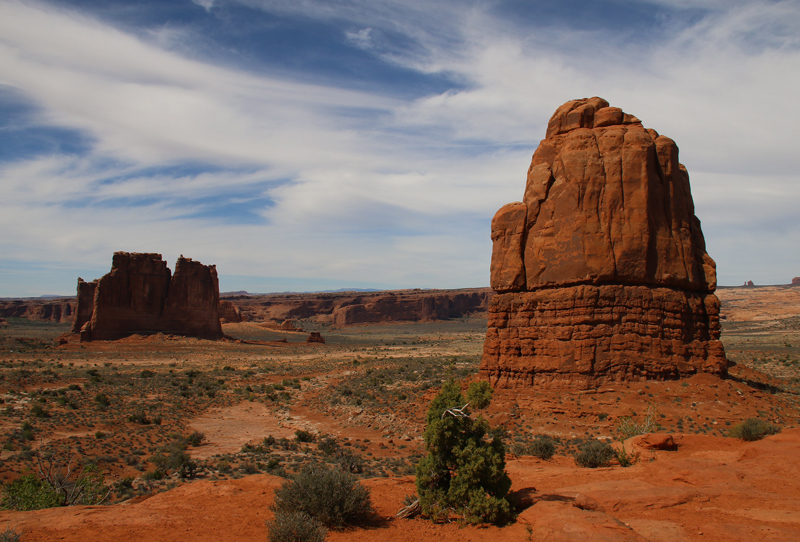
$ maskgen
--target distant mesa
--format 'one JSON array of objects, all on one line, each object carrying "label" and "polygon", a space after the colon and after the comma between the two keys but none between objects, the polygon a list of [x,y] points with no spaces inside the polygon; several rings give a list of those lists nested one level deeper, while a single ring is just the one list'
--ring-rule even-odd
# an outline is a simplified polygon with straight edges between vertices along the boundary
[{"label": "distant mesa", "polygon": [[751,287],[755,286],[753,281],[751,280],[749,280],[745,282],[743,286],[747,287]]},{"label": "distant mesa", "polygon": [[0,317],[7,318],[25,318],[34,321],[43,321],[57,323],[72,322],[76,307],[74,298],[56,298],[47,296],[33,299],[22,299],[6,300],[0,301]]},{"label": "distant mesa", "polygon": [[215,266],[208,266],[182,256],[177,260],[174,276],[160,254],[117,252],[113,255],[111,271],[98,280],[88,282],[78,279],[78,297],[76,315],[72,331],[80,334],[81,341],[100,340],[115,340],[134,334],[147,334],[162,333],[220,340],[223,336],[220,323],[218,278]]},{"label": "distant mesa", "polygon": [[[257,322],[263,327],[290,332],[286,327],[287,319],[294,328],[296,320],[310,320],[316,323],[341,327],[353,325],[380,324],[395,322],[416,322],[445,320],[483,313],[487,312],[489,300],[494,293],[488,288],[452,290],[403,290],[368,292],[344,292],[277,294],[262,294],[245,297],[233,296],[223,299],[221,303],[229,301],[235,307],[243,321]],[[302,331],[295,327],[293,331]]]},{"label": "distant mesa", "polygon": [[800,286],[800,277],[794,277],[791,282],[791,285],[794,286]]},{"label": "distant mesa", "polygon": [[308,343],[318,343],[325,344],[325,340],[319,332],[311,332],[309,336],[306,341]]},{"label": "distant mesa", "polygon": [[728,367],[720,337],[716,265],[707,253],[699,219],[695,215],[687,170],[678,160],[678,148],[673,140],[643,126],[638,119],[598,97],[570,101],[559,107],[549,121],[546,136],[533,155],[522,202],[506,204],[492,219],[491,286],[497,293],[490,302],[488,328],[480,370],[495,386],[595,386],[605,382],[677,378],[699,372],[723,375]]}]

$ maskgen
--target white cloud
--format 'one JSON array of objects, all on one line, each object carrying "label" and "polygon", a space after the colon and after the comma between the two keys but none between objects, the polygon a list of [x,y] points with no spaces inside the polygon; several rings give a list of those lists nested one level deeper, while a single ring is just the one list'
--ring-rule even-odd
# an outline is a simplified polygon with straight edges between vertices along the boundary
[{"label": "white cloud", "polygon": [[[796,246],[797,218],[800,160],[793,137],[800,110],[794,95],[800,86],[800,61],[796,33],[786,30],[800,26],[797,2],[741,2],[702,6],[690,1],[658,2],[668,6],[710,8],[708,16],[655,44],[622,43],[593,32],[534,27],[527,34],[488,13],[485,4],[410,2],[255,2],[247,4],[318,19],[347,21],[342,37],[390,62],[424,73],[444,72],[464,86],[411,101],[241,71],[183,57],[175,51],[191,48],[191,33],[130,35],[84,15],[40,3],[0,2],[0,83],[14,88],[38,106],[38,124],[80,130],[96,142],[86,157],[49,156],[8,164],[0,170],[0,227],[5,231],[0,250],[9,262],[106,262],[114,250],[161,251],[172,260],[180,253],[219,266],[221,274],[358,280],[405,286],[476,286],[488,283],[489,219],[503,203],[521,199],[528,161],[554,109],[568,99],[599,94],[675,140],[691,175],[698,210],[721,275],[731,281],[786,282],[800,262],[778,250],[777,240]],[[194,199],[219,194],[221,185],[233,193],[253,189],[276,204],[260,211],[267,223],[252,225],[186,218],[198,209]],[[774,262],[757,273],[734,239],[745,231],[760,258],[767,246],[775,248]],[[220,165],[218,173],[143,173],[141,168],[188,163]],[[376,31],[405,35],[414,47],[371,47]],[[145,195],[152,200],[110,208],[109,201]],[[369,117],[353,113],[364,108],[378,113]],[[197,1],[208,10],[214,3]]]}]

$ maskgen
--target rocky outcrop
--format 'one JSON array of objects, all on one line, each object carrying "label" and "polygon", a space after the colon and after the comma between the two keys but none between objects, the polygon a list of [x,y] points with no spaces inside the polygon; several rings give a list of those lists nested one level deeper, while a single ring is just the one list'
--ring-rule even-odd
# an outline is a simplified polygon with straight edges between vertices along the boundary
[{"label": "rocky outcrop", "polygon": [[638,119],[598,98],[569,101],[557,110],[548,124],[547,135],[532,156],[523,201],[504,205],[492,219],[491,287],[498,293],[490,303],[488,328],[480,372],[498,386],[563,385],[593,386],[607,381],[674,378],[700,371],[722,374],[728,367],[719,338],[719,302],[713,292],[716,288],[716,265],[706,252],[702,231],[694,210],[687,170],[678,161],[678,148],[672,140],[642,126]]},{"label": "rocky outcrop", "polygon": [[243,321],[242,316],[239,310],[232,302],[224,300],[220,300],[219,305],[219,315],[222,323],[238,323]]},{"label": "rocky outcrop", "polygon": [[800,286],[800,277],[794,277],[791,282],[791,285],[794,286]]},{"label": "rocky outcrop", "polygon": [[[173,276],[160,254],[115,252],[111,271],[93,283],[86,283],[80,278],[78,284],[78,314],[73,329],[80,332],[82,340],[114,340],[133,334],[163,333],[217,339],[222,337],[219,315],[219,293],[218,280],[215,266],[207,266],[182,256],[178,259]],[[87,305],[91,298],[91,308]]]},{"label": "rocky outcrop", "polygon": [[224,298],[237,307],[243,319],[256,322],[265,322],[278,329],[289,319],[294,327],[297,319],[310,319],[316,322],[341,326],[372,323],[429,321],[459,318],[467,315],[486,312],[493,292],[487,288],[453,290],[403,290],[372,292],[350,292],[291,294],[237,295]]},{"label": "rocky outcrop", "polygon": [[6,318],[25,318],[34,321],[38,321],[58,323],[64,323],[72,321],[75,311],[75,301],[71,299],[51,298],[46,299],[36,298],[22,299],[0,301],[0,316]]},{"label": "rocky outcrop", "polygon": [[77,287],[77,308],[72,329],[72,333],[80,333],[81,329],[91,320],[94,309],[94,300],[97,283],[97,281],[86,282],[79,276]]},{"label": "rocky outcrop", "polygon": [[308,343],[316,343],[325,344],[325,340],[323,336],[318,332],[311,332],[309,336],[306,341]]}]

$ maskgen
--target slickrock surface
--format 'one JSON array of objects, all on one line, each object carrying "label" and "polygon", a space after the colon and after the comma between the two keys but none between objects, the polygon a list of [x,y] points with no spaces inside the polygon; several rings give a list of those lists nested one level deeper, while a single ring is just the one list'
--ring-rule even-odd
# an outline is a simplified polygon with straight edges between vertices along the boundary
[{"label": "slickrock surface", "polygon": [[592,386],[611,381],[676,378],[700,371],[724,375],[727,365],[719,334],[719,301],[713,293],[716,288],[716,265],[706,252],[703,235],[694,210],[687,170],[678,161],[678,148],[672,140],[642,126],[639,120],[599,98],[570,101],[558,108],[548,124],[547,135],[533,155],[523,199],[500,208],[492,222],[491,286],[498,294],[490,302],[488,330],[480,372],[498,386]]},{"label": "slickrock surface", "polygon": [[[507,527],[437,524],[425,519],[402,520],[391,517],[401,508],[404,496],[415,492],[413,477],[365,479],[380,519],[370,524],[329,533],[328,541],[398,541],[435,539],[441,541],[547,540],[552,542],[619,541],[681,542],[686,541],[734,542],[761,540],[789,542],[800,539],[800,482],[789,474],[800,468],[796,446],[800,445],[800,430],[791,429],[758,442],[744,443],[736,439],[695,435],[674,435],[675,449],[653,451],[651,457],[629,468],[615,467],[588,469],[575,466],[571,458],[558,457],[548,461],[526,458],[509,460],[508,470],[513,482],[512,490],[526,509]],[[10,527],[24,533],[23,540],[32,542],[48,540],[114,542],[149,540],[237,541],[266,539],[265,521],[272,519],[273,492],[284,480],[260,473],[235,480],[202,480],[180,486],[142,501],[112,506],[55,508],[29,512],[0,511],[0,530]]]},{"label": "slickrock surface", "polygon": [[219,285],[215,266],[207,266],[180,256],[173,276],[160,254],[115,252],[111,272],[89,284],[78,278],[78,310],[72,331],[81,333],[81,340],[114,340],[134,334],[164,333],[214,339],[222,337],[219,315]]}]

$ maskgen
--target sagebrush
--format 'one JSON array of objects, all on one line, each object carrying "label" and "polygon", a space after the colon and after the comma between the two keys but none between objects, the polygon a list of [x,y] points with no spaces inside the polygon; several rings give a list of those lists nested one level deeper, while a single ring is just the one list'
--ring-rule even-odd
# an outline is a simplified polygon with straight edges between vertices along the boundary
[{"label": "sagebrush", "polygon": [[314,518],[327,527],[332,528],[339,528],[348,523],[364,519],[373,514],[369,490],[359,483],[357,478],[351,473],[322,464],[312,464],[307,466],[293,479],[286,482],[275,491],[275,501],[272,508],[276,513],[303,512]]},{"label": "sagebrush", "polygon": [[305,512],[301,511],[278,511],[271,522],[267,522],[268,536],[268,542],[321,542],[326,538],[327,531],[321,523]]},{"label": "sagebrush", "polygon": [[767,421],[757,418],[750,418],[729,429],[729,436],[741,439],[745,441],[755,441],[760,440],[767,436],[775,434],[781,431],[781,427]]},{"label": "sagebrush", "polygon": [[578,452],[574,456],[574,460],[579,466],[589,468],[597,468],[609,465],[616,456],[616,452],[610,444],[595,440],[581,446]]}]

